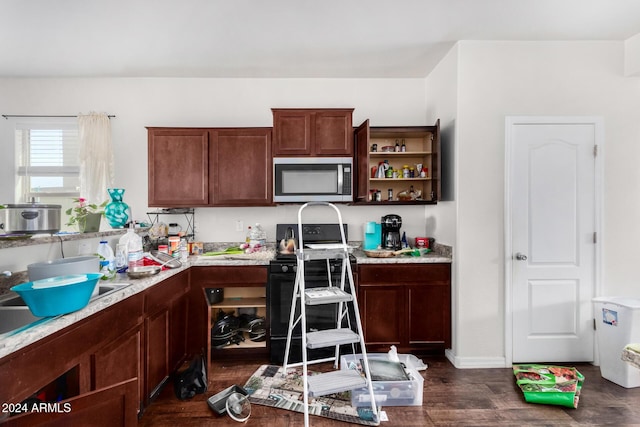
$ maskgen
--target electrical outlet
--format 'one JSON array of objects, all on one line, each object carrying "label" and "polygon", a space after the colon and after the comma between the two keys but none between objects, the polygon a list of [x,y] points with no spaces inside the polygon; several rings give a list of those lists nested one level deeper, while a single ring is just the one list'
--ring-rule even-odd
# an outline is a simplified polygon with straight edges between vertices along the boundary
[{"label": "electrical outlet", "polygon": [[244,231],[244,226],[243,221],[238,220],[235,224],[235,228],[237,232],[241,232]]}]

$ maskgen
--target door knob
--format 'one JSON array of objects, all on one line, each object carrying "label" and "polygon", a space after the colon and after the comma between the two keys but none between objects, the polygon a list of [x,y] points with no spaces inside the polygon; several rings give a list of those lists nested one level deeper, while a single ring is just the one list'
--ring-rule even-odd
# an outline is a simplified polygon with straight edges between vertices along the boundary
[{"label": "door knob", "polygon": [[515,254],[515,259],[520,261],[524,261],[527,260],[527,256],[526,255],[519,252]]}]

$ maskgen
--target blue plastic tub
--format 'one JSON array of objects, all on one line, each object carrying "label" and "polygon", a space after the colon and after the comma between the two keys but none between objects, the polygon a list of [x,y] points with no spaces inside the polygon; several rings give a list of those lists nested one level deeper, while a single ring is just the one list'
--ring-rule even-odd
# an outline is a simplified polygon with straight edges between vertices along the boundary
[{"label": "blue plastic tub", "polygon": [[[86,276],[86,279],[81,281],[73,280],[73,276],[61,276],[54,278],[33,282],[22,283],[9,289],[19,294],[32,312],[34,316],[41,317],[47,317],[70,313],[82,309],[88,304],[99,279],[102,277],[102,273],[89,273],[81,276]],[[48,286],[37,288],[33,288],[35,282],[41,284],[49,280]]]}]

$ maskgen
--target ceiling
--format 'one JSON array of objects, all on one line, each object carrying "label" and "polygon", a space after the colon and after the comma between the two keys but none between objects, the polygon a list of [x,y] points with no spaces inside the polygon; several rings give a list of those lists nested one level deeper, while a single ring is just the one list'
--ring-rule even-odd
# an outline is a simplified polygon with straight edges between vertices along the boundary
[{"label": "ceiling", "polygon": [[624,40],[640,32],[640,0],[101,0],[3,0],[0,4],[0,77],[169,77],[406,78],[426,76],[458,40]]}]

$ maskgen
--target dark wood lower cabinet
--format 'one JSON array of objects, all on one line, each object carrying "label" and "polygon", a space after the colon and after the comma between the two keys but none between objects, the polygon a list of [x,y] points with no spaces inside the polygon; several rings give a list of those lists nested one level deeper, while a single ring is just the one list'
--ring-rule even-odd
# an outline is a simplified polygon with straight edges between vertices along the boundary
[{"label": "dark wood lower cabinet", "polygon": [[[205,349],[208,359],[231,359],[264,357],[268,356],[267,342],[252,342],[248,339],[239,345],[230,345],[220,349],[211,349],[211,330],[214,325],[219,310],[238,316],[241,309],[246,309],[260,317],[265,316],[267,329],[270,322],[266,313],[266,302],[267,266],[197,266],[191,268],[191,277],[190,306],[195,308],[189,315],[190,324],[189,333],[189,347],[192,353]],[[224,288],[225,300],[217,304],[209,305],[206,296],[206,288]]]},{"label": "dark wood lower cabinet", "polygon": [[406,324],[403,307],[406,307],[404,289],[398,286],[369,286],[361,284],[359,288],[359,297],[361,308],[361,316],[365,333],[366,342],[368,346],[381,346],[400,345],[402,338],[403,332],[406,328]]},{"label": "dark wood lower cabinet", "polygon": [[169,360],[169,310],[163,310],[147,318],[145,322],[146,340],[146,369],[145,380],[146,384],[145,397],[150,400],[153,399],[167,379],[170,373]]},{"label": "dark wood lower cabinet", "polygon": [[93,426],[97,425],[115,427],[121,426],[132,427],[138,424],[136,395],[137,396],[138,383],[137,378],[133,379],[80,395],[74,398],[58,402],[48,410],[39,412],[33,411],[9,418],[3,425],[7,427],[60,426]]},{"label": "dark wood lower cabinet", "polygon": [[156,397],[158,393],[178,364],[184,359],[185,351],[188,304],[187,296],[189,289],[188,272],[184,272],[168,279],[158,284],[145,294],[145,403],[147,404]]},{"label": "dark wood lower cabinet", "polygon": [[142,382],[137,380],[142,378],[142,363],[143,363],[141,351],[142,347],[142,327],[139,325],[118,338],[108,343],[96,351],[92,356],[91,370],[92,384],[91,389],[93,390],[105,388],[113,384],[128,380],[132,378],[136,378],[137,389],[135,393],[136,402],[139,408],[142,401]]},{"label": "dark wood lower cabinet", "polygon": [[169,343],[169,366],[171,371],[177,370],[188,355],[187,348],[189,305],[188,295],[186,294],[172,303],[170,320],[169,333],[170,340]]},{"label": "dark wood lower cabinet", "polygon": [[5,357],[0,360],[0,402],[17,404],[32,396],[44,397],[47,402],[63,401],[71,403],[71,411],[66,413],[40,414],[25,414],[0,420],[16,426],[25,425],[135,425],[140,414],[174,369],[185,360],[186,354],[188,312],[189,270],[184,270],[145,291],[131,296],[103,310]]},{"label": "dark wood lower cabinet", "polygon": [[368,351],[387,352],[391,345],[395,345],[400,353],[410,353],[418,355],[440,353],[451,346],[451,279],[450,264],[391,264],[359,265],[358,299]]}]

